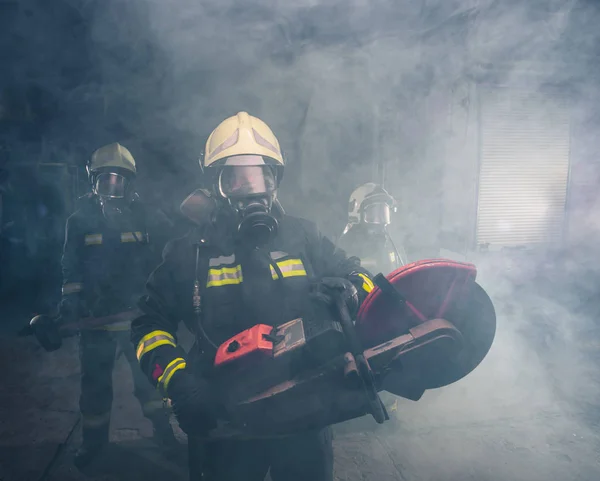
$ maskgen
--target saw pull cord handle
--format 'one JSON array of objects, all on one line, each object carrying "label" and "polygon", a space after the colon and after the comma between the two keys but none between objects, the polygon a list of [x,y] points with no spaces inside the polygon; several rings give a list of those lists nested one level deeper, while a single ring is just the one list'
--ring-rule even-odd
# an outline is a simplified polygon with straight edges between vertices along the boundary
[{"label": "saw pull cord handle", "polygon": [[335,299],[341,325],[350,347],[350,352],[354,357],[362,387],[367,397],[368,404],[370,413],[379,425],[390,418],[381,400],[378,395],[373,374],[364,356],[364,350],[361,342],[357,334],[345,301],[340,294]]}]

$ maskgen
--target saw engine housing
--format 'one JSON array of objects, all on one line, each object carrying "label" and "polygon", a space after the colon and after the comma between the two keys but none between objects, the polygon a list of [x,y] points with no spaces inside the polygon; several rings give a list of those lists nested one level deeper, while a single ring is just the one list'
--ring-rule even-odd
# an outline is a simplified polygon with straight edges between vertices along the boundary
[{"label": "saw engine housing", "polygon": [[386,277],[379,274],[373,279],[376,285],[362,305],[355,320],[351,320],[342,302],[333,309],[330,305],[316,303],[311,315],[274,327],[259,324],[235,336],[220,346],[214,361],[214,376],[229,416],[226,426],[210,434],[215,437],[255,437],[283,435],[309,429],[315,429],[370,414],[381,424],[388,417],[377,393],[384,390],[416,402],[427,389],[439,388],[457,381],[472,371],[483,359],[491,347],[495,333],[495,313],[491,301],[483,289],[475,283],[476,269],[474,265],[435,258],[403,266]]}]

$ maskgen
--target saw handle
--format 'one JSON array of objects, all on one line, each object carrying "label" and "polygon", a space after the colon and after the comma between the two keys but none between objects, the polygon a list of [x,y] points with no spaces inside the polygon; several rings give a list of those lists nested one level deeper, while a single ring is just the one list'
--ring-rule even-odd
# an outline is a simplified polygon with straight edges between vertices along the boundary
[{"label": "saw handle", "polygon": [[338,317],[350,348],[350,352],[354,358],[362,388],[366,396],[370,413],[378,424],[382,424],[385,420],[389,419],[385,408],[378,395],[372,371],[364,355],[364,350],[356,331],[346,303],[341,295],[335,297],[335,302],[338,313]]}]

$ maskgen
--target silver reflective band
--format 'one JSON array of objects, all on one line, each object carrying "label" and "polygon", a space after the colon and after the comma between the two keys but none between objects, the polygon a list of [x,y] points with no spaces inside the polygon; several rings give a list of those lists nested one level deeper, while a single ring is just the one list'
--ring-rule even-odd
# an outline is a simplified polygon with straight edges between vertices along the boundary
[{"label": "silver reflective band", "polygon": [[[289,260],[279,261],[276,263],[280,270],[284,278],[304,276],[307,276],[307,274],[303,264],[300,259],[287,259]],[[273,279],[275,280],[279,278],[278,274],[273,266],[270,266],[271,274]]]},{"label": "silver reflective band", "polygon": [[80,292],[83,288],[83,284],[74,282],[72,283],[67,283],[62,286],[62,295],[67,295]]},{"label": "silver reflective band", "polygon": [[87,234],[89,235],[85,235],[84,242],[86,246],[89,245],[97,245],[102,244],[103,236],[102,234]]},{"label": "silver reflective band", "polygon": [[217,287],[227,285],[241,284],[243,281],[243,276],[241,266],[237,265],[238,266],[230,267],[210,268],[208,272],[207,287]]},{"label": "silver reflective band", "polygon": [[174,373],[178,370],[186,368],[186,361],[182,358],[176,358],[167,365],[163,373],[157,380],[159,389],[164,396],[168,395],[167,391],[169,383]]},{"label": "silver reflective band", "polygon": [[141,242],[148,241],[147,234],[145,234],[145,235],[138,231],[139,232],[127,232],[121,233],[121,241],[122,243],[131,242]]}]

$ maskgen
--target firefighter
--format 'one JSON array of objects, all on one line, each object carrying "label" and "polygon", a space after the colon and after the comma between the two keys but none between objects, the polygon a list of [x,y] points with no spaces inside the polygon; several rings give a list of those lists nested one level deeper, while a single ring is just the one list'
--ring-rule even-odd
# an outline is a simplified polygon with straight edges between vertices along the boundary
[{"label": "firefighter", "polygon": [[[286,215],[277,200],[277,191],[284,172],[284,161],[277,138],[263,121],[244,112],[222,121],[210,135],[200,162],[207,183],[203,198],[194,202],[198,227],[195,232],[166,245],[162,262],[148,279],[146,296],[138,304],[145,314],[132,323],[132,338],[142,368],[152,382],[171,402],[181,428],[189,435],[190,479],[229,481],[262,481],[269,470],[273,481],[333,481],[332,433],[330,428],[273,440],[199,440],[216,423],[221,406],[207,379],[210,375],[216,347],[234,335],[256,324],[275,325],[301,317],[313,286],[320,285],[320,292],[345,294],[349,306],[355,314],[361,301],[373,287],[368,272],[362,269],[358,258],[349,258],[320,233],[312,222]],[[191,328],[196,333],[196,343],[187,356],[178,344],[175,334],[180,320],[195,319]]]},{"label": "firefighter", "polygon": [[[362,266],[374,273],[380,273],[387,275],[406,263],[406,256],[399,253],[388,231],[388,227],[391,222],[391,213],[396,211],[396,201],[382,186],[375,183],[365,183],[354,190],[350,197],[348,208],[348,222],[338,241],[338,246],[348,253],[359,256]],[[362,417],[345,422],[336,426],[336,434],[350,434],[358,432],[373,432],[387,427],[376,425],[368,417]],[[380,396],[390,416],[390,421],[395,421],[398,408],[398,398],[392,394],[383,391]],[[397,428],[395,422],[387,423],[388,427]]]},{"label": "firefighter", "polygon": [[366,183],[354,190],[350,197],[348,209],[348,222],[337,244],[344,250],[359,257],[363,266],[372,272],[386,275],[406,263],[405,255],[399,253],[394,244],[388,230],[391,220],[391,213],[396,211],[396,200],[381,186],[374,183]]},{"label": "firefighter", "polygon": [[[157,216],[141,203],[134,189],[136,166],[134,158],[126,148],[116,142],[96,150],[86,166],[93,192],[80,199],[78,210],[67,219],[65,241],[62,260],[63,282],[58,325],[74,325],[82,318],[102,318],[135,310],[135,306],[144,289],[145,280],[160,258],[165,225],[156,222]],[[149,384],[139,368],[133,348],[129,340],[130,325],[132,319],[89,329],[81,329],[79,333],[81,372],[81,392],[79,404],[81,413],[83,442],[75,457],[75,464],[81,469],[109,442],[109,427],[113,394],[112,375],[117,346],[131,366],[134,383],[134,393],[141,404],[144,416],[152,422],[156,438],[162,444],[174,446],[176,442],[161,396]]]}]

